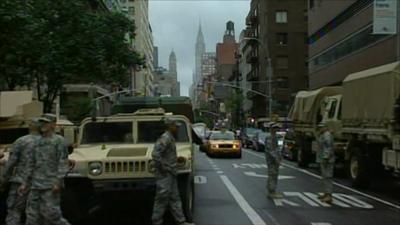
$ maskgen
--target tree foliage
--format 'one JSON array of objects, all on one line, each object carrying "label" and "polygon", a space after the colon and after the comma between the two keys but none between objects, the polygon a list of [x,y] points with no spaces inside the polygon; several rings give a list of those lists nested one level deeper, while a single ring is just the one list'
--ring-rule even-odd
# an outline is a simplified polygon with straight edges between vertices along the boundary
[{"label": "tree foliage", "polygon": [[128,70],[132,65],[143,64],[143,60],[138,53],[131,49],[126,37],[133,37],[135,27],[133,22],[121,13],[115,12],[90,10],[87,0],[2,0],[0,4],[0,57],[0,80],[4,80],[8,89],[12,90],[17,86],[28,86],[36,89],[40,100],[44,102],[45,111],[50,111],[56,97],[62,88],[63,84],[81,82],[92,82],[105,84],[113,82],[124,85],[128,80]]}]

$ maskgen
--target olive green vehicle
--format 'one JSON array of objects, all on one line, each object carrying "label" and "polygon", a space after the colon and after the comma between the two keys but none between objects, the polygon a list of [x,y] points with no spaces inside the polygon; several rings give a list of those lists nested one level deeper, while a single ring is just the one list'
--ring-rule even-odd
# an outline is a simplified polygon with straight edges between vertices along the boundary
[{"label": "olive green vehicle", "polygon": [[[141,196],[143,192],[154,193],[155,188],[154,169],[154,163],[152,159],[152,151],[157,138],[165,131],[164,118],[172,118],[181,124],[176,140],[178,159],[178,179],[184,211],[188,220],[192,220],[194,195],[194,163],[193,153],[197,136],[192,136],[191,120],[187,116],[168,112],[161,108],[146,108],[137,110],[132,113],[118,113],[113,116],[89,118],[82,121],[80,128],[78,146],[68,158],[76,163],[66,178],[66,187],[63,200],[63,211],[71,222],[78,221],[85,217],[91,205],[91,199],[99,200],[99,196],[113,195],[128,192],[133,195]],[[130,111],[132,107],[125,110]],[[150,104],[146,106],[155,106]]]}]

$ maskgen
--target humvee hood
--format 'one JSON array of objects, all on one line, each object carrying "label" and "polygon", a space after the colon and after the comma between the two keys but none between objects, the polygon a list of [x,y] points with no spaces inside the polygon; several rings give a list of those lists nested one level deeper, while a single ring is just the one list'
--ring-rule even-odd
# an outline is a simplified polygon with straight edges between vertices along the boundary
[{"label": "humvee hood", "polygon": [[[68,158],[79,161],[89,160],[92,161],[97,160],[101,160],[107,158],[114,158],[121,157],[119,158],[134,157],[132,158],[138,157],[142,158],[147,157],[151,158],[151,154],[154,147],[154,144],[109,144],[103,145],[83,145],[78,148],[74,149],[74,152]],[[190,144],[183,144],[177,143],[177,152],[182,151],[190,149]]]}]

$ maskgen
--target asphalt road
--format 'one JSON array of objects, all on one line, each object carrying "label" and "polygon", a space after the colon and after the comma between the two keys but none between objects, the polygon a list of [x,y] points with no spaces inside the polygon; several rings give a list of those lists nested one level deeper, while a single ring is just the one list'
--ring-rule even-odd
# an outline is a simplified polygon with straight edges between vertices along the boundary
[{"label": "asphalt road", "polygon": [[[372,190],[364,191],[352,189],[346,180],[341,178],[335,178],[335,188],[334,201],[332,206],[321,203],[317,198],[321,185],[317,170],[312,168],[307,170],[298,169],[293,163],[285,161],[280,170],[278,190],[284,194],[284,199],[272,201],[266,197],[266,172],[267,168],[263,154],[248,150],[244,150],[242,159],[209,158],[204,153],[196,152],[196,170],[195,225],[202,225],[389,225],[400,224],[400,211],[399,196],[400,184],[379,182],[380,184],[373,186]],[[133,196],[129,193],[116,193],[101,204],[93,208],[92,213],[82,225],[146,225],[150,223],[152,204],[152,197],[141,193]],[[170,218],[164,224],[175,224]]]},{"label": "asphalt road", "polygon": [[324,204],[317,199],[321,186],[319,177],[312,169],[308,170],[299,169],[291,163],[285,161],[281,168],[278,188],[284,195],[283,199],[274,201],[266,198],[266,166],[263,154],[248,150],[244,150],[242,159],[231,159],[209,158],[200,152],[196,157],[197,161],[196,212],[195,217],[196,225],[310,225],[333,225],[337,224],[354,225],[385,225],[400,224],[400,206],[395,199],[391,199],[389,194],[377,194],[356,190],[346,185],[346,181],[339,179],[335,182],[334,201],[332,206]]}]

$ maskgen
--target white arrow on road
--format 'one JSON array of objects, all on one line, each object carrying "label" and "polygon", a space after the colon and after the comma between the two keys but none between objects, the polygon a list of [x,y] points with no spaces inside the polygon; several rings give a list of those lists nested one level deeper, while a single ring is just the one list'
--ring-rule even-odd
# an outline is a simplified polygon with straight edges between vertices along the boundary
[{"label": "white arrow on road", "polygon": [[[266,175],[258,174],[255,172],[244,172],[245,175],[254,177],[267,178],[269,177]],[[296,177],[291,176],[279,175],[278,178],[280,180],[290,179],[294,179]]]}]

